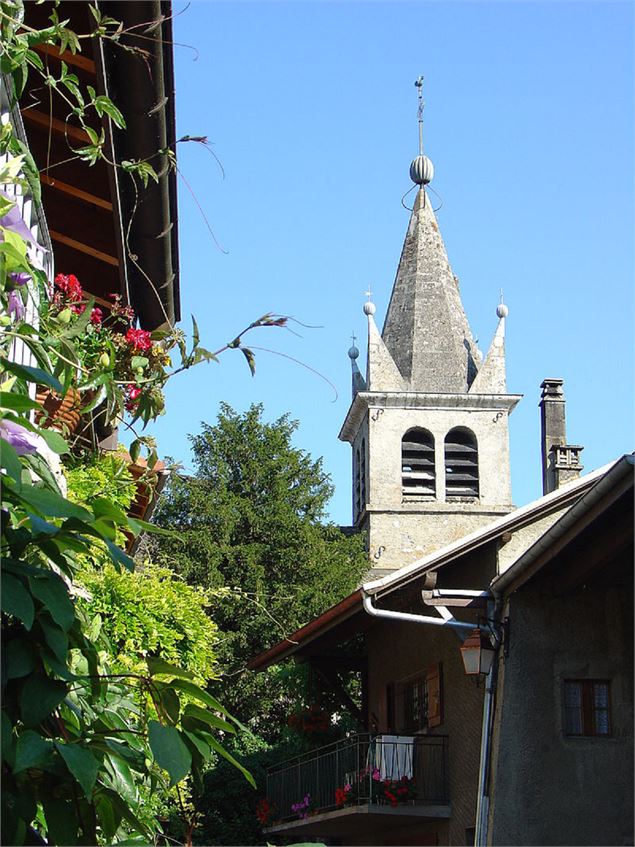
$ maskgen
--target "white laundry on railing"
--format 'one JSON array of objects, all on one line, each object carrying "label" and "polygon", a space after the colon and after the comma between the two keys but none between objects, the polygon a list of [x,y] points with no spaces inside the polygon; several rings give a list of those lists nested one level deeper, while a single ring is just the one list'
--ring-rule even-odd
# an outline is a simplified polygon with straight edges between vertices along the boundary
[{"label": "white laundry on railing", "polygon": [[373,742],[374,749],[373,764],[379,771],[380,780],[397,780],[403,777],[413,778],[413,763],[414,737],[410,736],[380,735],[376,737]]}]

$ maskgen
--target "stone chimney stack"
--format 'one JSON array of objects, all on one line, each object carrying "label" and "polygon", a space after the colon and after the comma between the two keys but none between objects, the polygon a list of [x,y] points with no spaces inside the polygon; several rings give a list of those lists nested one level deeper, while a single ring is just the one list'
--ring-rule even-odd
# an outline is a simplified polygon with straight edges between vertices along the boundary
[{"label": "stone chimney stack", "polygon": [[547,494],[559,488],[566,483],[579,477],[583,467],[580,463],[580,455],[584,447],[566,444],[565,400],[562,379],[548,378],[541,383],[542,392],[540,404],[541,412],[542,472],[543,482],[543,494]]}]

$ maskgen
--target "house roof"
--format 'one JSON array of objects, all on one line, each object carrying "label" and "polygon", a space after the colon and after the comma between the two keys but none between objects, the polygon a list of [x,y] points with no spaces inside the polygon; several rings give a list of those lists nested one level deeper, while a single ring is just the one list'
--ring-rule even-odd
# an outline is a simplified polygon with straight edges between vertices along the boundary
[{"label": "house roof", "polygon": [[491,589],[495,595],[507,594],[517,589],[531,578],[534,574],[555,557],[562,548],[602,512],[611,507],[634,483],[635,454],[631,453],[623,456],[563,515],[541,535],[539,539],[520,556],[507,570],[492,580]]},{"label": "house roof", "polygon": [[[122,22],[126,33],[121,44],[102,44],[96,39],[84,44],[85,52],[58,51],[50,45],[37,45],[45,62],[55,65],[63,61],[82,82],[111,97],[126,119],[126,130],[116,129],[105,115],[103,121],[109,157],[119,163],[150,158],[159,178],[138,194],[130,175],[100,159],[91,167],[69,154],[69,145],[75,149],[89,143],[89,137],[68,112],[68,106],[58,97],[48,103],[37,87],[28,88],[21,102],[22,115],[27,132],[28,144],[40,171],[43,202],[55,255],[56,272],[76,274],[87,292],[106,304],[109,293],[119,293],[134,309],[143,328],[150,329],[180,320],[178,265],[176,174],[168,165],[167,153],[157,155],[158,150],[176,150],[172,48],[171,3],[166,0],[99,0],[100,12]],[[70,28],[83,34],[95,26],[87,4],[64,0],[57,11],[61,19],[69,19]],[[28,24],[38,27],[47,27],[49,9],[31,2],[25,9]],[[143,54],[125,48],[138,48]]]},{"label": "house roof", "polygon": [[248,669],[261,670],[288,657],[359,612],[363,611],[364,596],[382,596],[403,587],[427,572],[436,570],[463,555],[499,537],[504,533],[521,528],[550,513],[575,502],[592,490],[611,470],[624,462],[624,458],[602,467],[502,517],[442,548],[380,579],[367,582],[339,603],[268,650],[256,656],[249,662]]}]

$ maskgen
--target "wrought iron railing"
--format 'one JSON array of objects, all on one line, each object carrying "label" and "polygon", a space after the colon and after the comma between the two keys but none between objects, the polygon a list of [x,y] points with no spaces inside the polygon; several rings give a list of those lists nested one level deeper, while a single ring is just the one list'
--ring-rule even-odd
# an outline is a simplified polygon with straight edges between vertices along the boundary
[{"label": "wrought iron railing", "polygon": [[305,817],[317,811],[327,811],[354,805],[378,804],[388,806],[434,804],[447,804],[449,799],[447,779],[448,737],[439,735],[429,736],[415,736],[358,734],[285,761],[269,768],[267,775],[267,797],[274,819],[282,821]]}]

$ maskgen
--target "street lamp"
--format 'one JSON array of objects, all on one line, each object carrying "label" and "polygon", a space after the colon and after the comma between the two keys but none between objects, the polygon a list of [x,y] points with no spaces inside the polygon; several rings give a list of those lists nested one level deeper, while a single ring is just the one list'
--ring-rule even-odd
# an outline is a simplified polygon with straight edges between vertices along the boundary
[{"label": "street lamp", "polygon": [[495,649],[492,644],[489,637],[484,631],[479,628],[475,628],[470,634],[460,648],[461,654],[465,669],[466,675],[488,674],[491,668],[495,653]]}]

